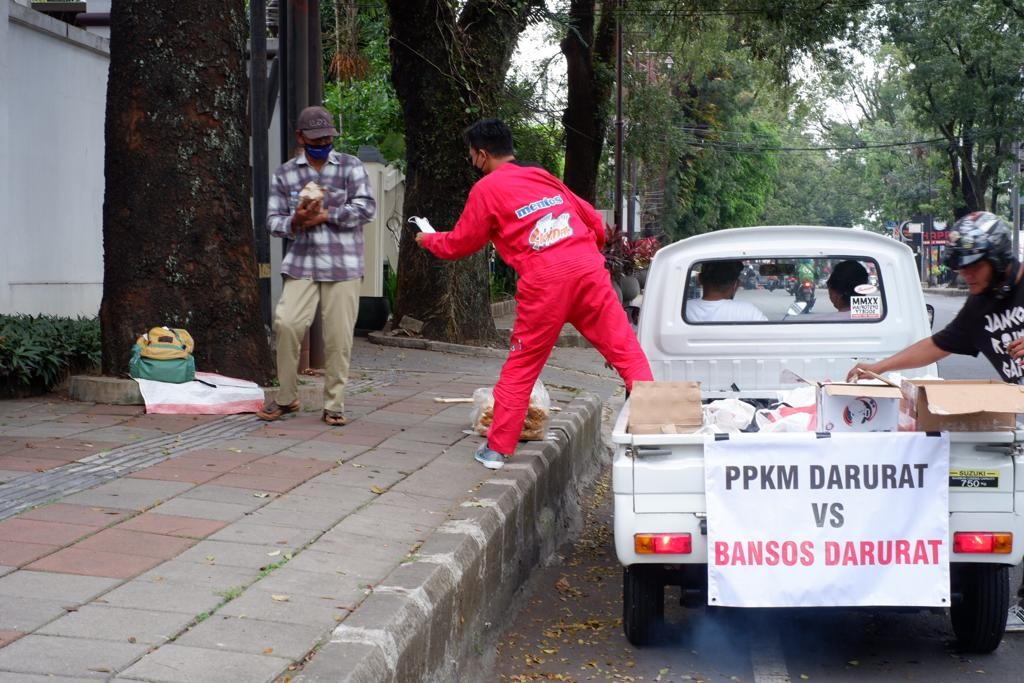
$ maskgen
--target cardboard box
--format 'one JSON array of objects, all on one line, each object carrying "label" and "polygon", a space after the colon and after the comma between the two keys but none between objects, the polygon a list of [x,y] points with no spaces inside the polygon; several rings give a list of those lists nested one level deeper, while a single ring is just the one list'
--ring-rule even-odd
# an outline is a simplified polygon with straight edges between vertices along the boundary
[{"label": "cardboard box", "polygon": [[818,385],[817,400],[817,430],[824,432],[886,432],[899,431],[899,408],[902,395],[900,387],[881,384],[828,383]]},{"label": "cardboard box", "polygon": [[639,381],[634,383],[630,397],[630,409],[627,428],[630,433],[639,434],[692,433],[703,425],[703,416],[700,387],[698,382],[655,382]]},{"label": "cardboard box", "polygon": [[1016,429],[1016,414],[1024,412],[1024,386],[1009,384],[996,380],[908,380],[902,382],[902,398],[900,404],[900,431],[999,431]]}]

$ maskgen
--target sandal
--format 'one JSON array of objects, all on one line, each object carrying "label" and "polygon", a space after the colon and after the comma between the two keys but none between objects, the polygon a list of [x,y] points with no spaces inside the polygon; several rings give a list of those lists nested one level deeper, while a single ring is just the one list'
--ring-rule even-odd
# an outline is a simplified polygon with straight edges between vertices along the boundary
[{"label": "sandal", "polygon": [[325,423],[331,426],[343,426],[348,424],[348,420],[343,413],[334,411],[324,410],[322,418]]},{"label": "sandal", "polygon": [[261,419],[267,421],[273,421],[278,419],[289,413],[298,411],[301,407],[301,402],[297,399],[289,404],[284,406],[280,405],[274,401],[270,401],[261,408],[256,414]]}]

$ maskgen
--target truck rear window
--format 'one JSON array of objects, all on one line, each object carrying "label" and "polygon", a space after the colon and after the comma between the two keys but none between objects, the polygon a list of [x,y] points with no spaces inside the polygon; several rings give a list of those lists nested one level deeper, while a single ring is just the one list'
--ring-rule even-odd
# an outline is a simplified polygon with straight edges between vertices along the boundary
[{"label": "truck rear window", "polygon": [[692,266],[684,283],[685,291],[682,314],[685,321],[692,324],[756,324],[760,323],[831,324],[857,324],[874,323],[884,319],[886,309],[884,291],[877,262],[869,257],[836,255],[825,257],[799,257],[735,260],[720,259],[697,262]]}]

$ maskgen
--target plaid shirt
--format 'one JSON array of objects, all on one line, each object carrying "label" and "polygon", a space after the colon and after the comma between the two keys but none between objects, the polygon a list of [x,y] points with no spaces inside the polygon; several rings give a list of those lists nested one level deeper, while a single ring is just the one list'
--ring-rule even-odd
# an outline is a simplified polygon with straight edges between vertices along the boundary
[{"label": "plaid shirt", "polygon": [[[274,174],[268,205],[268,229],[271,235],[289,240],[290,246],[281,266],[281,273],[296,279],[310,279],[316,281],[346,281],[361,278],[364,272],[363,249],[363,225],[375,216],[376,204],[368,175],[361,161],[355,157],[332,151],[319,173],[307,162],[304,153],[281,165]],[[297,233],[291,230],[292,217],[298,204],[300,191],[311,180],[323,187],[325,194],[323,205],[328,211],[328,222]]]}]

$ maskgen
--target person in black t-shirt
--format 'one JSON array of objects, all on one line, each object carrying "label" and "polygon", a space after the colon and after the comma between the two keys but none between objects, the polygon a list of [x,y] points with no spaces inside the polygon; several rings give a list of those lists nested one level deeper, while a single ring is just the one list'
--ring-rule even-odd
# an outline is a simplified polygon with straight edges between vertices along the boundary
[{"label": "person in black t-shirt", "polygon": [[[970,294],[957,316],[942,330],[917,342],[889,357],[873,363],[858,364],[848,372],[848,381],[875,373],[921,367],[938,361],[953,353],[971,355],[984,354],[1006,383],[1024,384],[1024,286],[1020,285],[1024,269],[1013,253],[1011,228],[1004,220],[988,212],[976,212],[963,217],[954,224],[946,250],[946,265],[960,274],[968,285]],[[1023,601],[1010,607],[1006,630],[1011,631],[1024,631],[1024,583],[1017,594]]]}]

